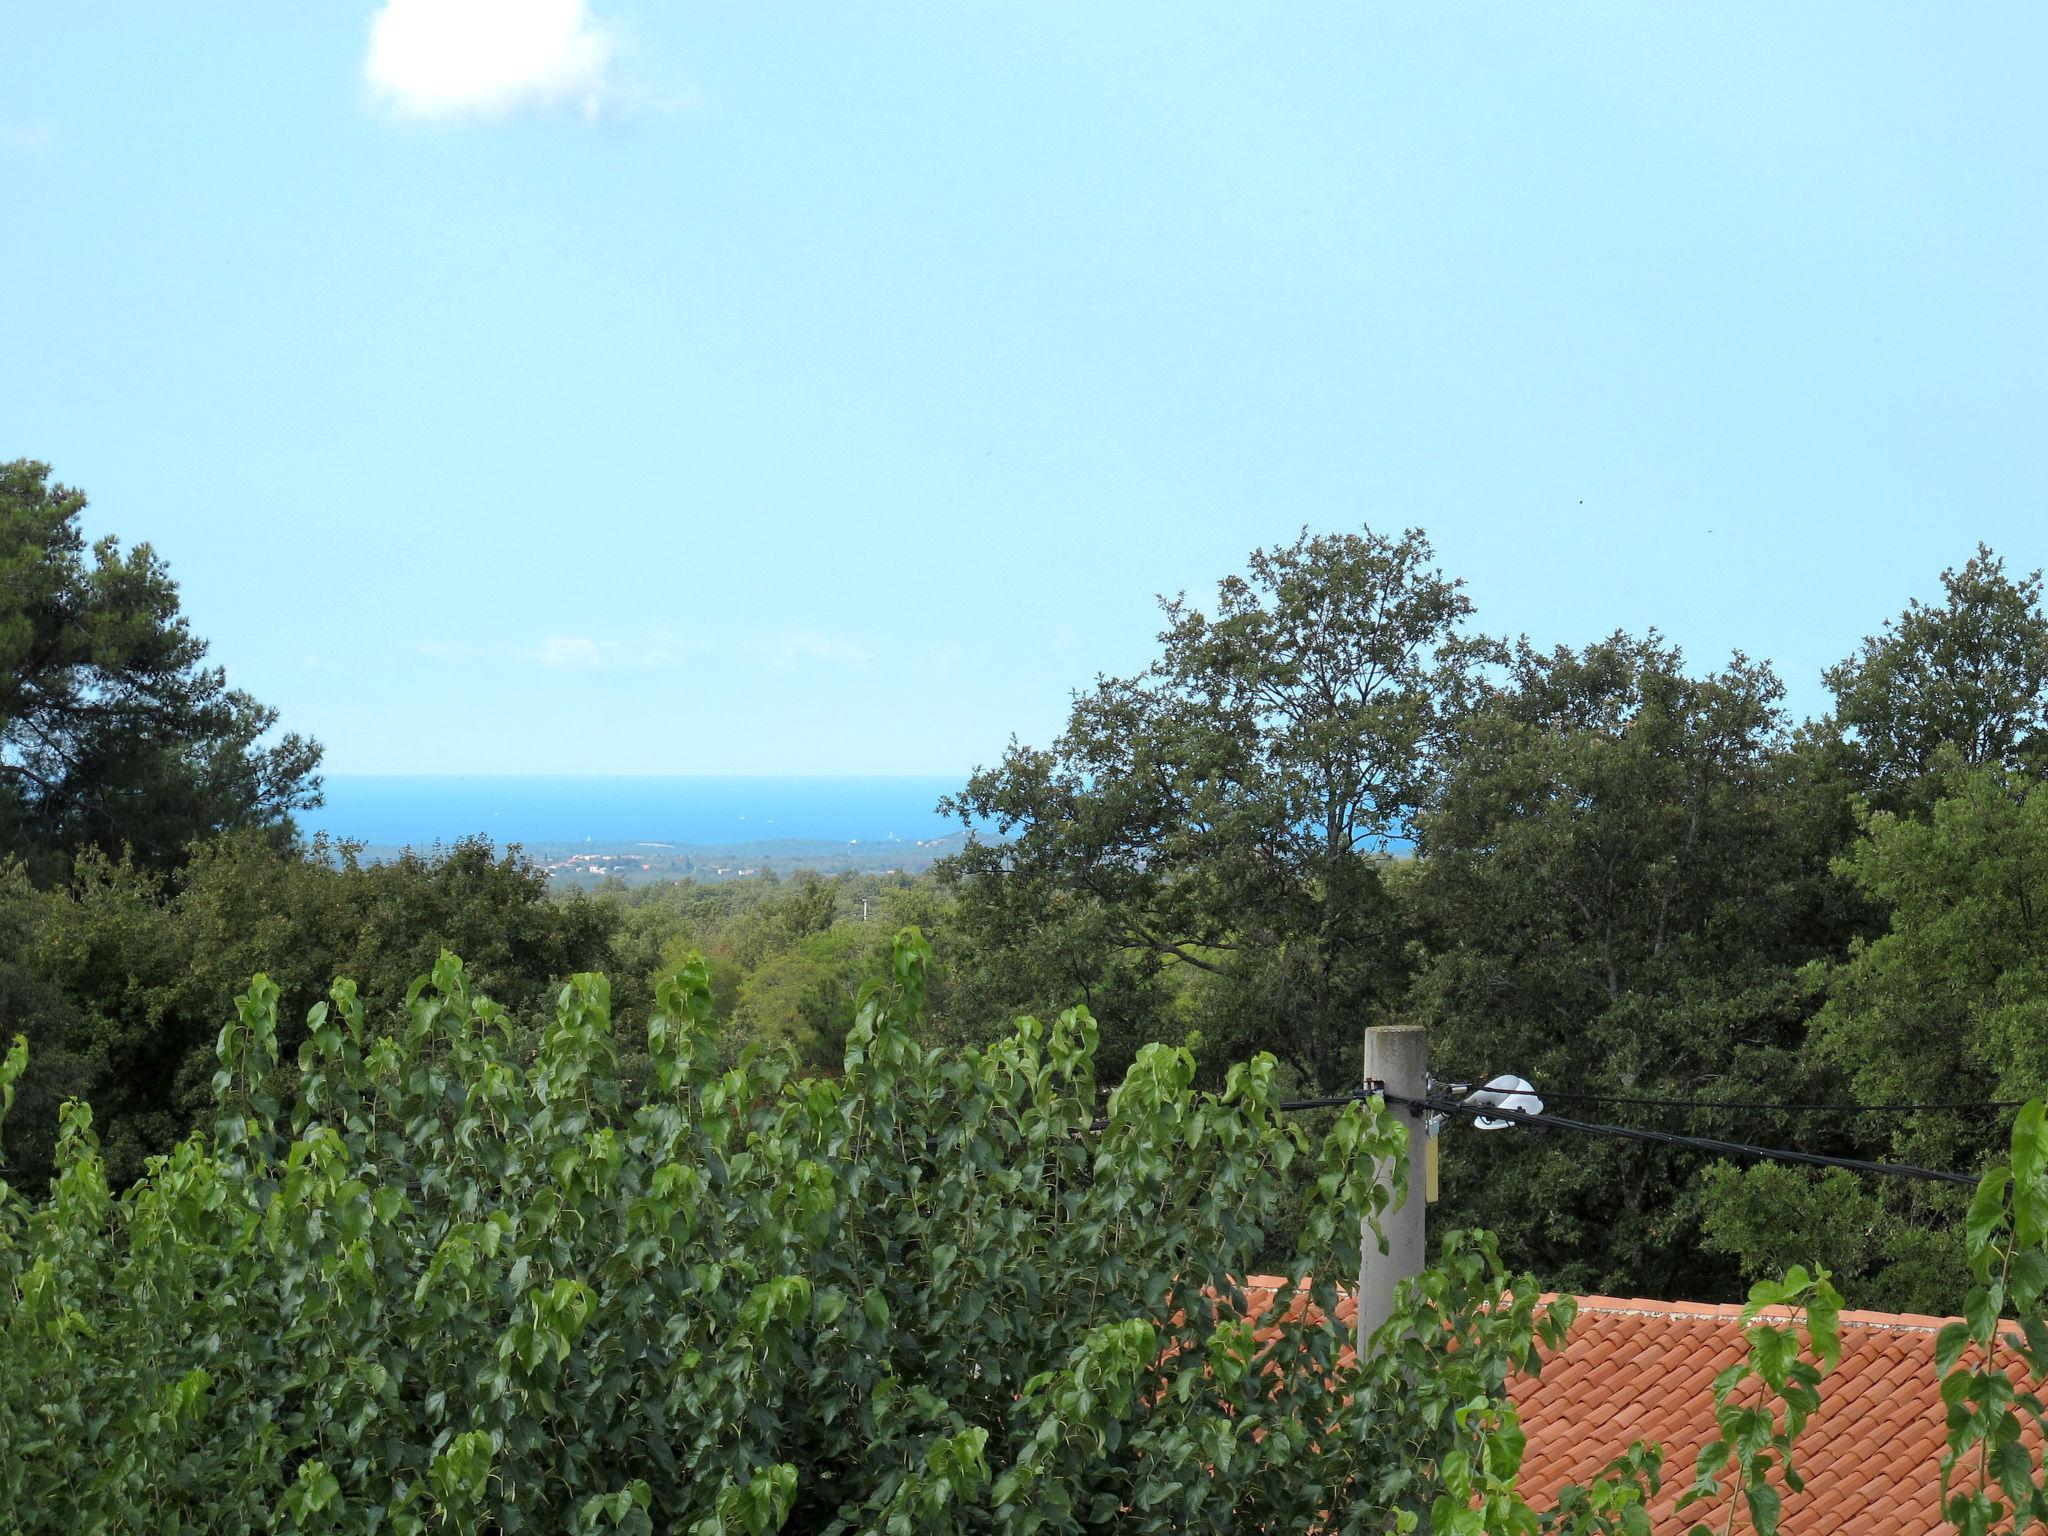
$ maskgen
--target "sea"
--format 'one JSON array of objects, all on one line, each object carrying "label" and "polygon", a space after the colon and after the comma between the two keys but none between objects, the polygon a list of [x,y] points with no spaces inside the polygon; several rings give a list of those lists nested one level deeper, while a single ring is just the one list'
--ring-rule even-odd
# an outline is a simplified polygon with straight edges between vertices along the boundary
[{"label": "sea", "polygon": [[962,830],[958,822],[938,815],[938,800],[963,788],[963,777],[374,775],[327,774],[324,806],[300,817],[302,829],[380,847],[424,847],[482,833],[498,844],[627,843],[722,846],[789,840],[859,843],[934,839]]}]

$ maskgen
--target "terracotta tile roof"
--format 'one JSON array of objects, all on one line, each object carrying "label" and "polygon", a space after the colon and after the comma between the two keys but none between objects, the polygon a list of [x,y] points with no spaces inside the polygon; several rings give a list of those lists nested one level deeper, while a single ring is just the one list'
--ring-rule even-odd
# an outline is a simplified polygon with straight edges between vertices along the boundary
[{"label": "terracotta tile roof", "polygon": [[[1587,1296],[1562,1350],[1546,1362],[1538,1380],[1519,1379],[1511,1389],[1529,1439],[1524,1475],[1525,1496],[1543,1508],[1563,1483],[1588,1480],[1636,1439],[1663,1443],[1666,1487],[1651,1511],[1656,1532],[1683,1533],[1704,1510],[1675,1511],[1700,1447],[1713,1435],[1712,1384],[1715,1373],[1744,1356],[1739,1307]],[[1935,1335],[1946,1319],[1865,1312],[1842,1314],[1842,1358],[1821,1387],[1822,1404],[1794,1451],[1807,1491],[1786,1497],[1787,1529],[1828,1530],[1846,1536],[1926,1536],[1949,1529],[1940,1518],[1939,1459],[1946,1438],[1934,1358]]]},{"label": "terracotta tile roof", "polygon": [[[1690,1482],[1699,1447],[1713,1434],[1712,1378],[1745,1353],[1739,1306],[1585,1296],[1562,1350],[1546,1359],[1539,1379],[1517,1378],[1510,1387],[1528,1439],[1522,1491],[1536,1509],[1548,1508],[1564,1483],[1589,1481],[1636,1439],[1664,1445],[1665,1487],[1651,1511],[1656,1536],[1681,1536],[1702,1518],[1720,1531],[1726,1505],[1677,1512],[1674,1507]],[[1935,1337],[1947,1318],[1850,1311],[1841,1314],[1842,1360],[1821,1384],[1822,1406],[1796,1444],[1796,1459],[1808,1489],[1785,1499],[1784,1528],[1833,1536],[1931,1536],[1952,1529],[1940,1519],[1939,1458],[1946,1436],[1934,1360]],[[1266,1275],[1248,1281],[1248,1302],[1256,1310],[1285,1282]],[[1347,1295],[1336,1310],[1346,1325],[1355,1313]],[[1750,1531],[1745,1512],[1736,1521],[1737,1531]]]}]

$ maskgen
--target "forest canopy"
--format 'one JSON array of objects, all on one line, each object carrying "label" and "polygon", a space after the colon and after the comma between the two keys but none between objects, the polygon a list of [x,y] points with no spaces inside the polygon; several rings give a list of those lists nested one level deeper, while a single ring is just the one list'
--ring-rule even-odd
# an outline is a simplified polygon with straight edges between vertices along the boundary
[{"label": "forest canopy", "polygon": [[[1374,1023],[1426,1024],[1440,1083],[1515,1071],[1604,1115],[1661,1130],[1976,1173],[2001,1153],[1998,1106],[2042,1093],[2048,1001],[2048,629],[2040,581],[1981,547],[1827,669],[1828,710],[1796,720],[1770,664],[1740,654],[1702,665],[1659,632],[1604,634],[1561,646],[1492,635],[1423,532],[1314,533],[1252,555],[1206,602],[1169,597],[1152,664],[1077,690],[1066,729],[1045,746],[1017,742],[950,799],[967,847],[926,876],[843,873],[562,893],[521,853],[474,840],[374,864],[293,824],[318,793],[319,748],[231,685],[185,622],[168,569],[148,545],[84,544],[81,496],[26,460],[0,468],[0,638],[10,662],[0,713],[0,1031],[31,1043],[5,1145],[18,1187],[48,1181],[65,1098],[91,1102],[108,1178],[121,1188],[202,1119],[225,1004],[260,970],[278,987],[284,1050],[336,975],[354,975],[371,1018],[394,1021],[444,948],[532,1043],[570,975],[610,971],[615,1015],[634,1030],[654,1013],[656,980],[701,956],[711,1052],[736,1065],[750,1048],[786,1050],[802,1074],[837,1075],[863,986],[888,973],[891,934],[915,924],[933,943],[918,1031],[928,1044],[985,1045],[1020,1016],[1089,1008],[1105,1074],[1118,1075],[1152,1042],[1183,1049],[1209,1088],[1233,1062],[1270,1052],[1289,1091],[1338,1093],[1357,1083],[1361,1030]],[[1444,1137],[1442,1225],[1486,1228],[1547,1286],[1706,1299],[1729,1297],[1793,1259],[1823,1261],[1861,1305],[1953,1309],[1961,1199],[1939,1186],[1887,1184],[1640,1144],[1539,1135],[1487,1138],[1452,1127]],[[620,1082],[635,1091],[652,1066],[629,1046]]]},{"label": "forest canopy", "polygon": [[[971,833],[984,817],[1000,827],[946,865],[955,958],[975,995],[1033,1007],[1086,985],[1109,1047],[1160,1039],[1189,1043],[1206,1064],[1271,1049],[1313,1093],[1355,1084],[1362,1028],[1380,1022],[1428,1025],[1437,1080],[1473,1082],[1509,1070],[1654,1129],[1975,1172],[2000,1153],[1995,1112],[1877,1112],[1882,1103],[2021,1099],[2044,1091],[2037,1041],[2048,996],[2048,845],[2040,837],[2048,649],[2040,574],[2015,578],[1988,548],[1941,575],[1942,601],[1913,601],[1824,675],[1834,706],[1817,720],[1790,719],[1771,665],[1739,654],[1702,668],[1659,632],[1618,632],[1576,647],[1490,638],[1422,535],[1362,532],[1265,549],[1218,587],[1213,610],[1169,599],[1154,666],[1077,692],[1067,730],[1047,748],[1016,743],[951,803]],[[1714,1299],[1794,1259],[1821,1258],[1865,1305],[1953,1310],[1961,1201],[1937,1186],[1865,1187],[1776,1165],[1738,1168],[1681,1148],[1557,1137],[1451,1134],[1444,1151],[1444,1221],[1496,1230],[1509,1253],[1560,1288]],[[1769,1109],[1790,1102],[1841,1106],[1824,1116]]]}]

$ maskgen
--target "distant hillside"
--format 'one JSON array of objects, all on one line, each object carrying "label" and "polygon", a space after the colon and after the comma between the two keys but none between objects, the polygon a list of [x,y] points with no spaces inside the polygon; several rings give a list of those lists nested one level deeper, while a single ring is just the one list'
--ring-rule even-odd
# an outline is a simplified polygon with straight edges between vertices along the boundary
[{"label": "distant hillside", "polygon": [[[920,872],[964,846],[964,832],[935,838],[837,841],[793,838],[722,844],[683,844],[641,840],[623,841],[535,842],[521,845],[526,856],[547,870],[556,889],[589,889],[614,876],[633,886],[688,878],[702,882],[755,877],[767,871],[782,877],[805,869],[826,874],[842,873]],[[389,845],[366,845],[362,858],[376,862],[397,857],[403,849]]]}]

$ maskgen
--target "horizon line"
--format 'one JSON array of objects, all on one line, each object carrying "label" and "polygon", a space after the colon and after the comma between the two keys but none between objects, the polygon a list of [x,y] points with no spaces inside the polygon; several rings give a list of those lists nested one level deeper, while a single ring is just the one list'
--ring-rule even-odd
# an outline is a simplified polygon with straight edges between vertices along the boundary
[{"label": "horizon line", "polygon": [[978,770],[874,773],[850,773],[823,771],[761,771],[757,772],[677,771],[551,771],[529,770],[422,771],[414,770],[322,770],[316,770],[322,779],[465,779],[469,778],[528,779],[813,779],[825,780],[884,779],[965,779]]}]

